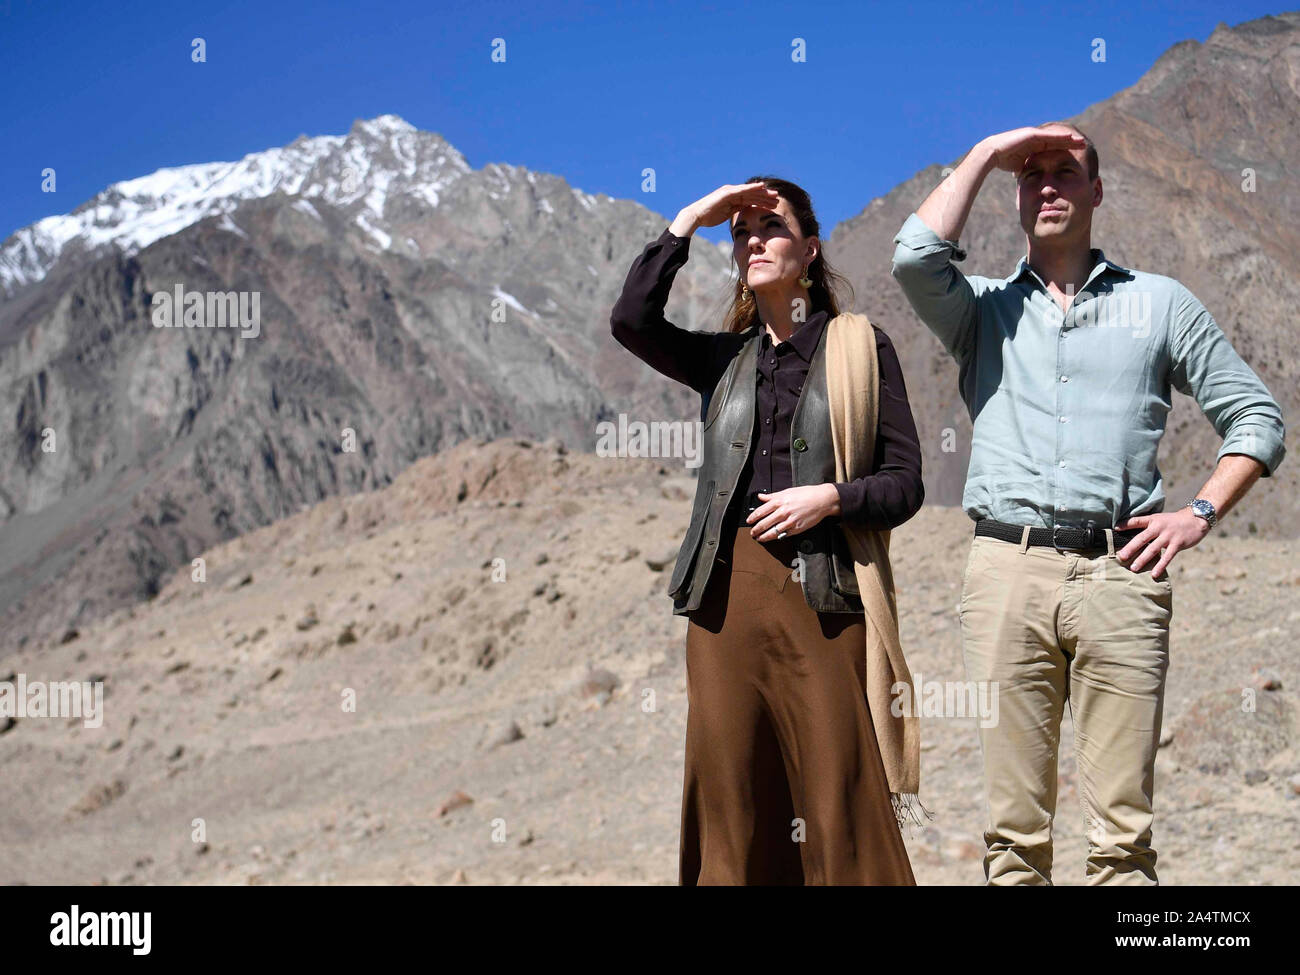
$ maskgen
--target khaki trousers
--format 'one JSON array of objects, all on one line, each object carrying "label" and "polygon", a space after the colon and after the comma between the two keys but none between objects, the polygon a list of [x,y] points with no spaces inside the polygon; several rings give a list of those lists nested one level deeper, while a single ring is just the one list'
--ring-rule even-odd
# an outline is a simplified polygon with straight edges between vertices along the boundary
[{"label": "khaki trousers", "polygon": [[980,729],[988,813],[984,870],[989,885],[1051,884],[1053,818],[1057,803],[1059,733],[1064,704],[1071,702],[1079,787],[1089,848],[1085,872],[1087,884],[1156,884],[1156,853],[1152,847],[1154,765],[1161,727],[1172,603],[1171,583],[1151,578],[1150,567],[1136,573],[1115,558],[1113,534],[1107,529],[1107,552],[1082,554],[1027,544],[1027,532],[1021,544],[975,536],[965,570],[960,608],[966,679],[995,682],[999,716],[993,727]]}]

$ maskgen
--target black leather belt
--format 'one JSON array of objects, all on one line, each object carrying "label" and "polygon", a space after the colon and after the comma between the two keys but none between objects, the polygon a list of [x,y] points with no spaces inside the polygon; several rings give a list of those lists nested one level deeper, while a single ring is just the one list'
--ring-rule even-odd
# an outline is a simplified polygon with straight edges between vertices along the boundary
[{"label": "black leather belt", "polygon": [[[1035,546],[1046,546],[1058,549],[1093,550],[1106,548],[1105,526],[1099,526],[1090,521],[1085,527],[1057,525],[1051,528],[1041,527],[1031,527],[1029,533],[1029,544]],[[991,519],[976,520],[974,534],[1016,543],[1021,543],[1024,526],[999,522]],[[1138,528],[1124,531],[1113,530],[1116,551],[1141,533]]]}]

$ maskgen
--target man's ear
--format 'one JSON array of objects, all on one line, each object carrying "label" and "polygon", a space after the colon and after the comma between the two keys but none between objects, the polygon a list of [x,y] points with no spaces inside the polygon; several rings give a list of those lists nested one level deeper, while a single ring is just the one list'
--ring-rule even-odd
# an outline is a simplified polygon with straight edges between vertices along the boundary
[{"label": "man's ear", "polygon": [[1094,182],[1093,208],[1100,206],[1103,198],[1103,191],[1101,178],[1099,176]]}]

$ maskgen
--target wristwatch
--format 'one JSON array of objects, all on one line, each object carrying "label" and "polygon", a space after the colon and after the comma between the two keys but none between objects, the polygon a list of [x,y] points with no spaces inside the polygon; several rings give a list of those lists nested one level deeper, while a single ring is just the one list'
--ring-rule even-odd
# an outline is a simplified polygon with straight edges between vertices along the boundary
[{"label": "wristwatch", "polygon": [[1208,524],[1211,529],[1217,524],[1217,519],[1214,505],[1208,500],[1198,498],[1189,502],[1186,506],[1192,508],[1195,515],[1204,519]]}]

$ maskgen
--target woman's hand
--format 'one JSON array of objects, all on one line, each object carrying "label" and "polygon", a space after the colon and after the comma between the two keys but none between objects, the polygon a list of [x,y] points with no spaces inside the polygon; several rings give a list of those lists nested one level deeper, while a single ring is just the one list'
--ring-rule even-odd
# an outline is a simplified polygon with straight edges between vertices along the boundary
[{"label": "woman's hand", "polygon": [[765,502],[746,517],[746,523],[752,525],[751,535],[761,541],[772,541],[783,533],[787,536],[811,529],[826,517],[841,514],[839,494],[832,482],[815,485],[797,486],[770,494],[759,491],[758,497]]},{"label": "woman's hand", "polygon": [[669,229],[675,236],[687,236],[699,227],[711,227],[728,220],[734,212],[748,206],[757,206],[769,210],[774,208],[779,198],[777,191],[769,189],[760,182],[736,185],[724,185],[706,196],[682,209]]}]

